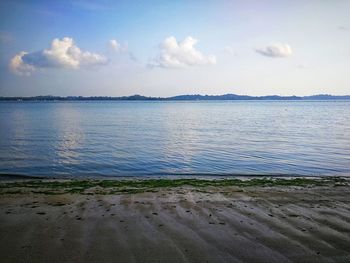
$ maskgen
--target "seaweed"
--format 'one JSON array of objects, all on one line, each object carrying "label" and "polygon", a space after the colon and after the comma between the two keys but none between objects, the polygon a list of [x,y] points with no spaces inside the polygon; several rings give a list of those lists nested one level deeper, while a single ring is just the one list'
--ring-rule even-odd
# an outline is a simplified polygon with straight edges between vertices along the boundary
[{"label": "seaweed", "polygon": [[[128,180],[130,179],[118,180],[37,180],[6,182],[0,183],[0,193],[24,193],[29,192],[39,194],[92,194],[97,192],[101,194],[125,194],[123,193],[133,194],[145,192],[156,192],[160,189],[183,187],[193,187],[205,192],[205,188],[212,187],[268,187],[281,186],[290,187],[294,186],[301,187],[324,186],[329,185],[335,186],[340,184],[343,186],[348,186],[348,182],[346,179],[337,177],[327,177],[325,178],[255,178],[242,180],[234,178],[224,179],[148,179]],[[92,190],[92,192],[87,192],[87,190]]]}]

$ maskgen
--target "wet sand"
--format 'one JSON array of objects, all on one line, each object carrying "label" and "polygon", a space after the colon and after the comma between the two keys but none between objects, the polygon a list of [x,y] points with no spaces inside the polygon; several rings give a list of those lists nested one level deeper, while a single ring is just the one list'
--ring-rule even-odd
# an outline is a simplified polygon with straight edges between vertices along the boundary
[{"label": "wet sand", "polygon": [[251,187],[200,187],[182,186],[174,188],[161,188],[153,192],[114,194],[100,194],[96,193],[82,194],[67,193],[54,195],[38,193],[1,194],[0,203],[0,246],[1,262],[199,262],[350,262],[350,186],[324,186],[302,187],[293,186]]}]

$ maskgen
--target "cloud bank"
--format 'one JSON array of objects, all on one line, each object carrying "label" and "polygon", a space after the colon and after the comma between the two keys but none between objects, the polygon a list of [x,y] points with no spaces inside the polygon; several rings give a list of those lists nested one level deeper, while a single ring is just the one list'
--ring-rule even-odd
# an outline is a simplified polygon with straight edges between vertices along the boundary
[{"label": "cloud bank", "polygon": [[74,40],[71,38],[66,37],[61,40],[57,38],[53,40],[49,49],[45,49],[41,51],[29,53],[24,51],[17,54],[10,61],[9,67],[12,72],[19,75],[26,75],[28,76],[38,68],[67,68],[76,69],[89,66],[105,64],[108,62],[107,58],[99,54],[86,51],[81,51],[79,47],[75,45]]},{"label": "cloud bank", "polygon": [[283,57],[288,57],[292,55],[292,51],[291,47],[287,44],[281,43],[276,43],[259,49],[255,49],[256,52],[260,54],[265,56],[274,58]]},{"label": "cloud bank", "polygon": [[172,36],[165,39],[159,46],[160,50],[160,54],[148,64],[152,67],[173,68],[180,68],[192,66],[205,65],[216,64],[216,57],[213,55],[204,55],[194,47],[198,42],[198,40],[193,38],[190,36],[186,37],[183,41],[179,42]]}]

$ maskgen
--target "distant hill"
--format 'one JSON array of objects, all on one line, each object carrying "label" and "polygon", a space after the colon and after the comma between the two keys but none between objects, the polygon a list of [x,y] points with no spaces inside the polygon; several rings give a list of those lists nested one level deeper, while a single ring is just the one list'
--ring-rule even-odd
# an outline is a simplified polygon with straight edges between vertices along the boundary
[{"label": "distant hill", "polygon": [[303,97],[303,99],[310,100],[332,100],[336,99],[341,100],[345,100],[350,99],[350,95],[338,96],[334,96],[326,94],[318,94],[320,95],[307,96]]},{"label": "distant hill", "polygon": [[201,95],[198,94],[194,95],[182,95],[170,97],[148,97],[140,95],[124,96],[120,97],[98,96],[87,97],[79,96],[69,96],[65,97],[55,96],[48,95],[48,96],[20,97],[0,97],[0,101],[180,101],[213,100],[350,100],[350,95],[339,96],[335,96],[326,94],[322,94],[309,96],[279,96],[277,95],[261,96],[235,95],[237,94],[213,95]]},{"label": "distant hill", "polygon": [[242,95],[230,94],[227,94],[223,95],[183,95],[171,97],[167,98],[167,100],[301,100],[302,98],[303,97],[290,96],[286,96],[286,97],[274,95],[270,96],[259,96],[261,97],[253,96]]}]

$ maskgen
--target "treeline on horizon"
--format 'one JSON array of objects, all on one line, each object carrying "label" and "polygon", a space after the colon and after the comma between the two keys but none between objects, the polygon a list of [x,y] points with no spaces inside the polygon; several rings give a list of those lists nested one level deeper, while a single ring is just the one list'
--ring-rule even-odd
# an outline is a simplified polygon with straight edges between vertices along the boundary
[{"label": "treeline on horizon", "polygon": [[276,95],[260,96],[236,95],[237,94],[214,95],[182,95],[170,97],[149,97],[140,95],[124,96],[120,97],[102,96],[91,96],[87,97],[81,96],[68,96],[64,97],[47,95],[49,96],[18,97],[0,97],[0,101],[184,101],[207,100],[345,100],[350,99],[350,95],[336,96],[325,94],[316,95],[308,96],[280,96]]}]

